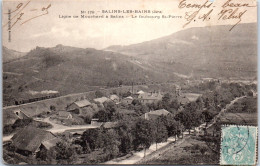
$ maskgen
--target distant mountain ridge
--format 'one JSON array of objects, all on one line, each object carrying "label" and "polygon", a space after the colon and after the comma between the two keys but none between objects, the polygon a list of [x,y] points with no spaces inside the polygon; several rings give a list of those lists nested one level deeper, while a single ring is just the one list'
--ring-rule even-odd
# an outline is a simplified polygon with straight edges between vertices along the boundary
[{"label": "distant mountain ridge", "polygon": [[179,31],[168,36],[153,40],[136,44],[125,46],[110,46],[104,50],[108,50],[137,57],[148,61],[168,63],[174,62],[189,66],[194,70],[201,71],[209,71],[208,75],[212,74],[217,77],[222,76],[234,77],[245,76],[251,73],[255,76],[257,69],[257,23],[250,23],[248,24],[240,24],[230,32],[229,30],[232,25],[226,25],[203,27],[197,27]]},{"label": "distant mountain ridge", "polygon": [[[98,50],[91,48],[81,48],[59,45],[49,48],[37,47],[26,54],[3,64],[3,91],[5,103],[12,102],[16,99],[28,94],[30,90],[37,91],[50,90],[54,90],[64,94],[83,92],[107,86],[117,86],[121,83],[129,85],[133,82],[136,84],[145,84],[165,82],[182,82],[187,79],[199,79],[209,77],[223,79],[229,78],[248,79],[256,79],[257,67],[257,35],[256,24],[239,24],[233,31],[229,32],[229,26],[219,26],[199,28],[190,28],[159,39],[127,46],[113,46],[109,47],[105,50]],[[9,55],[15,52],[7,50],[4,56]]]},{"label": "distant mountain ridge", "polygon": [[121,83],[129,85],[133,82],[138,83],[150,83],[153,81],[157,81],[164,82],[171,79],[179,79],[175,74],[163,75],[159,70],[154,70],[154,68],[146,67],[148,65],[140,65],[137,60],[119,53],[116,53],[88,48],[84,49],[61,45],[57,45],[56,47],[49,48],[37,47],[19,59],[3,65],[4,76],[3,80],[4,88],[4,100],[10,102],[28,95],[29,90],[37,91],[52,90],[59,91],[62,95],[66,94],[83,92],[107,86],[117,86]]},{"label": "distant mountain ridge", "polygon": [[2,46],[2,55],[3,63],[9,62],[16,59],[24,56],[25,55],[27,54],[23,52],[21,52],[16,51],[11,49],[6,48],[8,47]]}]

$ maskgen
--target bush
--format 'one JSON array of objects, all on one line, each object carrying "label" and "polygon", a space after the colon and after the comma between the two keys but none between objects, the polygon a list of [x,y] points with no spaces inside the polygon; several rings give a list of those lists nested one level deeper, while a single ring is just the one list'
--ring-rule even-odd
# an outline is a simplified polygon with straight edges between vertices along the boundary
[{"label": "bush", "polygon": [[4,126],[3,130],[3,134],[11,134],[14,130],[12,126],[13,125],[8,125]]}]

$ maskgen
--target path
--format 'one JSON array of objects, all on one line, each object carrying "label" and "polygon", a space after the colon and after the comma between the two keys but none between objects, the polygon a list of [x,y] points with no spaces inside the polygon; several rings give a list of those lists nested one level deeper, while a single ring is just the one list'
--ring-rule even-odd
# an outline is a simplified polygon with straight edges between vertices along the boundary
[{"label": "path", "polygon": [[[152,159],[156,159],[160,157],[160,155],[166,152],[170,149],[171,149],[173,144],[175,145],[179,145],[189,137],[191,137],[190,136],[187,131],[183,133],[185,134],[184,135],[183,139],[175,141],[175,139],[173,138],[169,138],[167,142],[158,144],[158,149],[156,152],[156,144],[152,144],[150,148],[146,150],[146,156],[144,159],[144,150],[137,152],[134,153],[131,157],[124,159],[117,158],[104,163],[105,164],[139,164],[146,163],[144,162]],[[220,112],[208,127],[212,126],[215,122],[216,124],[216,118],[220,116],[222,114],[236,102],[241,99],[247,96],[241,96],[243,97],[238,97],[231,101],[229,105],[228,103],[225,108],[223,108]],[[207,125],[204,123],[199,126],[199,130],[200,128],[201,130]]]},{"label": "path", "polygon": [[[68,130],[81,130],[94,128],[98,128],[100,126],[84,125],[79,125],[67,126],[59,124],[57,124],[51,121],[49,116],[48,118],[47,118],[40,120],[36,120],[34,119],[35,121],[46,122],[52,125],[53,127],[49,129],[48,129],[45,131],[49,131],[53,133],[60,133],[64,132]],[[3,142],[8,141],[10,141],[14,134],[10,134],[12,135],[4,136],[2,138]]]},{"label": "path", "polygon": [[[106,162],[102,164],[134,164],[143,159],[144,155],[144,150],[142,150],[140,151],[134,152],[132,156],[128,158],[124,159],[117,158]],[[167,142],[157,144],[157,148],[158,150],[163,147],[171,143],[175,142],[175,138],[170,137]],[[146,150],[146,156],[150,154],[156,150],[156,145],[155,143],[151,145],[149,149]]]},{"label": "path", "polygon": [[218,115],[215,116],[212,121],[206,128],[206,129],[210,128],[213,124],[215,124],[217,119],[221,116],[224,114],[222,113],[226,113],[224,112],[228,109],[235,103],[239,100],[246,97],[247,96],[240,96],[242,97],[238,97],[233,100],[228,104],[225,106],[227,107],[225,107],[220,111]]},{"label": "path", "polygon": [[46,130],[49,131],[53,133],[60,133],[64,132],[68,130],[75,130],[80,129],[78,130],[87,129],[93,128],[97,128],[100,126],[93,126],[89,124],[90,125],[79,125],[67,126],[55,123],[50,120],[50,117],[46,118],[42,120],[37,120],[35,121],[40,121],[49,123],[50,124],[54,127],[51,127],[53,128]]}]

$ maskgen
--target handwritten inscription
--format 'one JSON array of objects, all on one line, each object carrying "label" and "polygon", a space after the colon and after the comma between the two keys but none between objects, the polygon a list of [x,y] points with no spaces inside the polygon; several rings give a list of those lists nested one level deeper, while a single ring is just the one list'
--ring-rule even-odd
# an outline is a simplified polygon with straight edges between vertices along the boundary
[{"label": "handwritten inscription", "polygon": [[[21,26],[22,25],[32,20],[45,15],[49,14],[48,10],[51,6],[51,4],[49,4],[38,9],[34,8],[30,8],[28,7],[31,2],[32,1],[28,1],[25,3],[20,3],[12,10],[13,9],[9,9],[7,13],[3,13],[6,14],[8,14],[8,17],[11,17],[11,18],[7,20],[9,21],[2,26],[4,27],[8,25],[8,29],[9,31],[15,26],[16,26],[19,22]],[[11,15],[12,15],[13,15],[12,18]]]},{"label": "handwritten inscription", "polygon": [[[187,0],[182,0],[179,4],[178,8],[183,9],[191,9],[189,10],[195,9],[195,11],[189,11],[185,12],[185,16],[184,17],[186,21],[186,23],[182,26],[185,27],[192,22],[195,22],[196,20],[209,21],[211,18],[213,14],[212,14],[215,9],[214,8],[213,2],[208,1],[202,1],[204,2],[199,4],[197,3],[188,3]],[[254,5],[252,5],[248,3],[241,3],[235,2],[232,0],[226,0],[221,7],[221,11],[217,13],[217,19],[222,21],[233,20],[235,21],[235,24],[231,27],[230,31],[237,25],[242,21],[243,17],[246,13],[248,11],[247,8],[257,7]]]}]

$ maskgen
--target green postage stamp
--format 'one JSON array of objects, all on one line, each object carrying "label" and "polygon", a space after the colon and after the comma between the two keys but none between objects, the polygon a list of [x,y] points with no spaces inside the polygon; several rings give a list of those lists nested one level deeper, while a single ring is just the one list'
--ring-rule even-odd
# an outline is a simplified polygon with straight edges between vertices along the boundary
[{"label": "green postage stamp", "polygon": [[229,125],[225,126],[222,126],[221,137],[221,143],[220,164],[223,165],[254,165],[256,164],[257,140],[257,127],[251,126],[250,126]]}]

